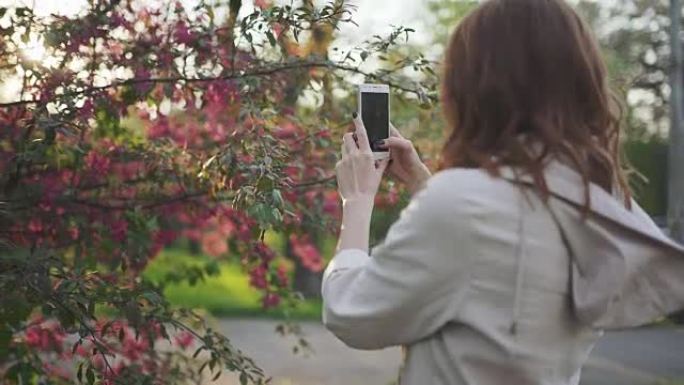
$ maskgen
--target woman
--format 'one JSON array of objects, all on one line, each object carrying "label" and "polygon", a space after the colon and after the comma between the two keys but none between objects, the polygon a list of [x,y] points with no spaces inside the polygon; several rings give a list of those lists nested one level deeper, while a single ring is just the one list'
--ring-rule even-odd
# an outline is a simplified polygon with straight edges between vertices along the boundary
[{"label": "woman", "polygon": [[[449,44],[445,57],[442,97],[450,132],[443,148],[441,171],[431,177],[410,143],[395,131],[385,144],[391,151],[392,163],[374,163],[362,122],[355,116],[356,136],[345,134],[341,160],[337,166],[338,186],[343,202],[343,218],[337,253],[326,270],[322,290],[324,302],[323,321],[330,330],[349,346],[362,349],[377,349],[395,345],[407,346],[399,384],[423,385],[490,384],[578,384],[581,368],[603,330],[643,325],[684,307],[684,249],[664,236],[632,198],[619,157],[620,114],[607,86],[606,69],[593,36],[573,10],[561,0],[490,0],[483,3],[460,23]],[[381,244],[368,253],[368,232],[374,197],[386,167],[416,194]]]}]

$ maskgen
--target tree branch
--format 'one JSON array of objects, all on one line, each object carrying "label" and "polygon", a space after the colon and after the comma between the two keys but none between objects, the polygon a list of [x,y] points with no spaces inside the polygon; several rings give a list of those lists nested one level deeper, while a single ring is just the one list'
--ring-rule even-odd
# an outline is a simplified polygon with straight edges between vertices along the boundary
[{"label": "tree branch", "polygon": [[[116,81],[106,85],[89,87],[75,91],[68,91],[55,96],[55,98],[68,97],[72,97],[82,95],[89,95],[93,93],[126,86],[142,84],[191,83],[202,83],[252,77],[261,77],[292,70],[311,68],[326,68],[334,70],[338,70],[350,73],[359,74],[374,80],[381,80],[387,83],[393,88],[409,93],[420,94],[419,90],[415,88],[411,88],[395,82],[388,82],[387,77],[364,71],[356,67],[329,61],[303,61],[301,62],[286,63],[279,66],[255,68],[250,70],[237,71],[233,73],[215,77],[205,77],[191,78],[179,76],[171,77],[146,78],[144,79],[136,78],[120,81]],[[5,103],[0,103],[0,108],[5,108],[26,105],[37,104],[45,101],[38,99],[33,99],[29,100],[21,100]]]}]

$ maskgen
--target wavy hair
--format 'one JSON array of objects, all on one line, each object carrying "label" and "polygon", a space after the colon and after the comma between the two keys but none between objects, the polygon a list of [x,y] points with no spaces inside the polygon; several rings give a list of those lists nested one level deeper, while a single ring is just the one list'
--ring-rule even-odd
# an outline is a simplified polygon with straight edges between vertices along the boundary
[{"label": "wavy hair", "polygon": [[608,86],[607,70],[595,38],[589,28],[571,7],[562,0],[487,0],[463,19],[451,37],[445,56],[441,98],[450,133],[441,153],[441,168],[460,167],[485,169],[495,175],[500,166],[512,166],[532,175],[537,189],[546,200],[549,195],[543,172],[545,161],[552,157],[561,158],[582,175],[585,187],[586,210],[591,206],[589,187],[591,182],[611,193],[618,192],[627,207],[631,206],[631,194],[626,173],[623,169],[620,143],[622,108],[618,99]]}]

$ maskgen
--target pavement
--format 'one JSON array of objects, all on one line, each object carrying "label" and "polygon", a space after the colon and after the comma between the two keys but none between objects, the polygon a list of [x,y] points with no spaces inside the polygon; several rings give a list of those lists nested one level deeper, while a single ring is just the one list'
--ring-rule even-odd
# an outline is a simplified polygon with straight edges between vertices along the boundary
[{"label": "pavement", "polygon": [[[219,329],[232,340],[233,345],[240,348],[273,378],[272,385],[385,385],[394,384],[402,356],[399,348],[390,348],[379,351],[360,351],[350,349],[338,340],[319,323],[313,322],[301,323],[305,337],[314,350],[309,354],[293,354],[292,350],[297,342],[295,338],[285,338],[274,332],[278,322],[268,320],[225,319],[217,321]],[[664,327],[635,329],[628,331],[608,333],[599,341],[583,371],[581,385],[657,385],[675,379],[684,380],[684,328]],[[239,385],[238,377],[225,373],[214,385]]]}]

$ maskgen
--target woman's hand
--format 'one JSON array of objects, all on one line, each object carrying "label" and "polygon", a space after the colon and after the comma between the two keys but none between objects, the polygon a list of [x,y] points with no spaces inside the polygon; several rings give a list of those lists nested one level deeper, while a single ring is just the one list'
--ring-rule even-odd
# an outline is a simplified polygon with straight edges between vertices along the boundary
[{"label": "woman's hand", "polygon": [[369,144],[366,129],[358,115],[354,114],[355,133],[346,133],[343,138],[342,153],[342,158],[336,165],[338,188],[343,203],[342,222],[337,249],[338,252],[345,249],[357,249],[368,251],[370,223],[375,196],[377,192],[384,172],[388,164],[388,160],[375,161]]},{"label": "woman's hand", "polygon": [[429,170],[421,160],[411,141],[404,138],[392,124],[390,124],[390,136],[380,147],[390,149],[391,159],[389,166],[389,170],[392,175],[407,186],[407,188],[412,195],[423,187],[431,175]]},{"label": "woman's hand", "polygon": [[388,160],[375,161],[368,140],[366,130],[359,116],[354,114],[355,133],[348,133],[343,136],[342,158],[336,165],[338,188],[344,204],[358,202],[372,206],[376,194],[384,172],[388,164]]}]

